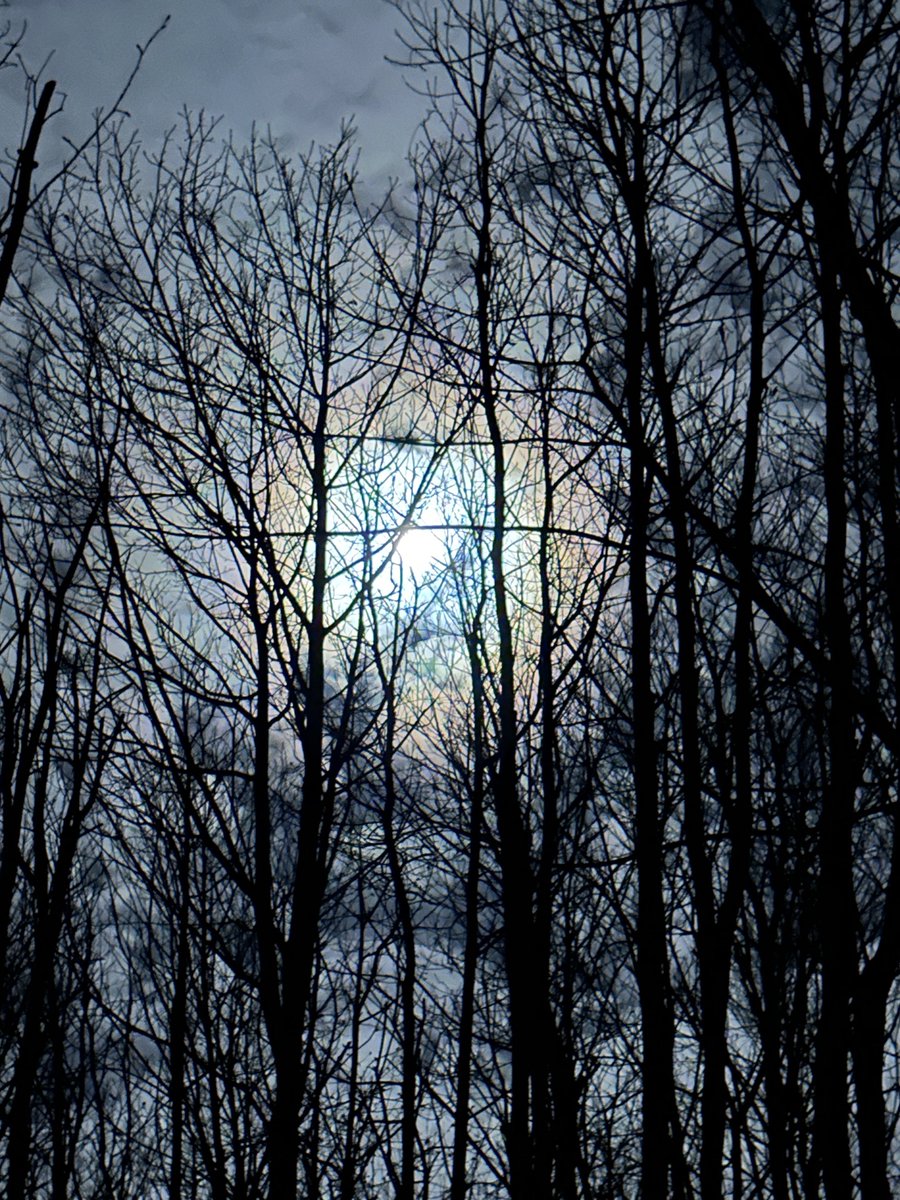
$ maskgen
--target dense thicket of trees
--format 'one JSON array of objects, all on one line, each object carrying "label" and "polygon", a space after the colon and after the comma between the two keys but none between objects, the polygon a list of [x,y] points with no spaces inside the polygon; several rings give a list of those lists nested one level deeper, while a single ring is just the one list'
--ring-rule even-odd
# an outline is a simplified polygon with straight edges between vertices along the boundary
[{"label": "dense thicket of trees", "polygon": [[29,208],[3,307],[3,462],[0,495],[0,1187],[11,1199],[489,1197],[886,1200],[900,1188],[898,715],[898,154],[900,23],[889,0],[598,4],[559,0],[403,0],[401,58],[428,111],[405,181],[376,205],[358,179],[352,139],[290,162],[272,141],[224,145],[213,122],[190,117],[159,153],[145,154],[126,122],[106,129]]}]

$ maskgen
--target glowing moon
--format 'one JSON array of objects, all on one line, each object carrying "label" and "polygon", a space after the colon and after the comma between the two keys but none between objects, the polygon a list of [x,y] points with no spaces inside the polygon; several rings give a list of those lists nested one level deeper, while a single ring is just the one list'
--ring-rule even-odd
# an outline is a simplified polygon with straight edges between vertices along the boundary
[{"label": "glowing moon", "polygon": [[416,576],[424,575],[445,553],[445,544],[440,532],[433,530],[414,527],[403,533],[397,543],[395,552],[404,568]]}]

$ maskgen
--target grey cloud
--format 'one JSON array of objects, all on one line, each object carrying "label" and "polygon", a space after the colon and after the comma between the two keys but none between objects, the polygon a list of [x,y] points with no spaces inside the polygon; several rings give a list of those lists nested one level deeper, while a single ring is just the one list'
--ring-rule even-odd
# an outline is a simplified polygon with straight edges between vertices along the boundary
[{"label": "grey cloud", "polygon": [[[76,137],[89,127],[92,110],[110,103],[134,62],[135,43],[144,41],[169,10],[173,11],[170,27],[154,46],[126,104],[146,140],[152,141],[173,125],[182,106],[223,116],[222,128],[244,138],[254,122],[294,145],[334,141],[342,121],[352,116],[359,132],[364,162],[377,174],[402,171],[403,151],[419,118],[418,102],[405,87],[398,71],[383,60],[398,49],[393,37],[397,14],[388,4],[370,0],[149,0],[13,0],[3,14],[17,25],[27,16],[29,25],[25,48],[29,63],[37,64],[53,50],[52,73],[67,96],[66,113],[54,122],[53,137]],[[18,133],[2,130],[11,141]]]}]

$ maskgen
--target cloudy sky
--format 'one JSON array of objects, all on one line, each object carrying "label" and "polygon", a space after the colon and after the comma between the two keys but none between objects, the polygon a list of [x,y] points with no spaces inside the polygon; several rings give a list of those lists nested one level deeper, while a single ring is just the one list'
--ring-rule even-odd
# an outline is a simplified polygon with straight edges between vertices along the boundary
[{"label": "cloudy sky", "polygon": [[[144,42],[169,12],[171,23],[153,46],[126,104],[148,141],[156,138],[175,121],[182,105],[223,115],[223,126],[244,137],[253,121],[279,135],[285,148],[303,150],[314,140],[325,143],[336,138],[342,118],[354,116],[363,153],[363,172],[373,180],[401,172],[405,153],[422,110],[422,101],[408,90],[400,70],[385,63],[385,56],[403,53],[394,33],[402,21],[387,0],[9,0],[1,15],[17,29],[27,19],[23,53],[32,69],[53,53],[46,77],[56,78],[67,96],[65,114],[54,122],[54,136],[74,136],[89,127],[92,111],[111,102],[134,62],[136,42]],[[8,71],[0,83],[0,105],[15,103],[18,81]],[[3,119],[3,134],[14,128]]]}]

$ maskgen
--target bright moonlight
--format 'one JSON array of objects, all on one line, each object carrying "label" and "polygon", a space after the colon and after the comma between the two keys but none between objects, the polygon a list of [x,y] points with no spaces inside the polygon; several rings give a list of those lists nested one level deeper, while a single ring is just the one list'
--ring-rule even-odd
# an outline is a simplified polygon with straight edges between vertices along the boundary
[{"label": "bright moonlight", "polygon": [[438,531],[425,528],[411,528],[402,534],[397,543],[396,554],[405,569],[409,571],[415,576],[420,576],[428,572],[443,556],[445,549],[444,539]]}]

